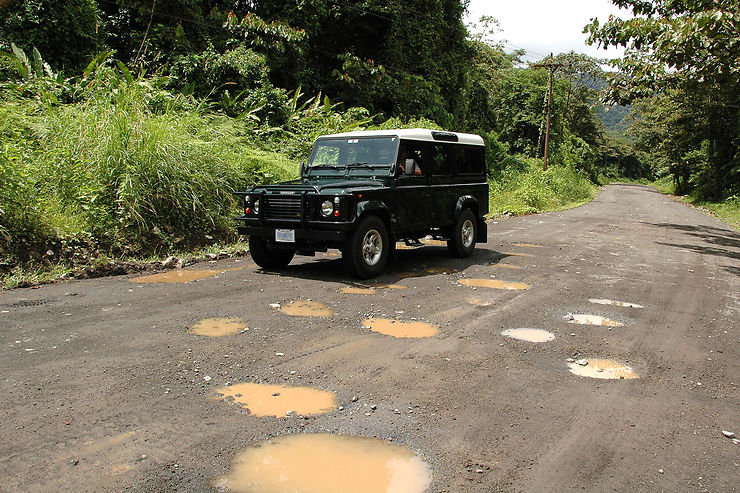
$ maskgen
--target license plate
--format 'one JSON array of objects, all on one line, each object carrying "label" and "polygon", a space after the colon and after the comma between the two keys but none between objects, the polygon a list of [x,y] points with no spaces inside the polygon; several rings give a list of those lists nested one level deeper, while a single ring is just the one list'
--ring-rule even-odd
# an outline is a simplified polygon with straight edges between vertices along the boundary
[{"label": "license plate", "polygon": [[291,243],[295,242],[295,230],[289,229],[275,229],[275,242],[286,242]]}]

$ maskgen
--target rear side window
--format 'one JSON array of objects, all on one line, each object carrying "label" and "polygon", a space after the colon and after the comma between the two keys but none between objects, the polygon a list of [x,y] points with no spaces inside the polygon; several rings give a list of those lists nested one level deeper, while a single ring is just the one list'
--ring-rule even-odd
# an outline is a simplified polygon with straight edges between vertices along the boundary
[{"label": "rear side window", "polygon": [[464,146],[466,147],[457,147],[455,150],[455,163],[456,173],[462,175],[483,175],[485,170],[484,155],[484,151],[482,147]]}]

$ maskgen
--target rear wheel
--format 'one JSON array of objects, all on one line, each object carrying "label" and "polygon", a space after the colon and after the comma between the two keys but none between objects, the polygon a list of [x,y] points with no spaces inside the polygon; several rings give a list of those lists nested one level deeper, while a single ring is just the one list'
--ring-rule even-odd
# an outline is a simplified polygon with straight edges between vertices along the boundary
[{"label": "rear wheel", "polygon": [[364,279],[374,277],[382,273],[385,268],[391,248],[386,227],[382,220],[376,216],[367,216],[361,221],[351,237],[346,243],[342,253],[345,266],[349,271]]},{"label": "rear wheel", "polygon": [[289,249],[276,248],[272,247],[266,238],[249,236],[249,247],[251,256],[256,264],[265,269],[273,269],[285,267],[291,262],[295,254],[295,250]]},{"label": "rear wheel", "polygon": [[465,258],[471,255],[475,246],[477,235],[477,221],[473,212],[469,209],[465,209],[460,214],[454,226],[453,234],[453,238],[447,241],[448,250],[453,257]]}]

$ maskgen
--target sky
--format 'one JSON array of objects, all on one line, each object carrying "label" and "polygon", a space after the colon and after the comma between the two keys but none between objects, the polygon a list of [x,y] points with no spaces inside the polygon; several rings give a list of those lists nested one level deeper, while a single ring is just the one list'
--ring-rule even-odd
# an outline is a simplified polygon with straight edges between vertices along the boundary
[{"label": "sky", "polygon": [[540,60],[552,53],[556,54],[573,50],[598,58],[615,58],[621,56],[623,50],[611,49],[606,51],[586,44],[587,35],[582,33],[584,27],[594,16],[604,23],[611,13],[624,19],[632,16],[630,11],[618,8],[607,0],[470,0],[468,22],[477,21],[483,14],[498,19],[502,32],[493,37],[495,41],[505,40],[504,47],[508,52],[520,48],[527,50],[524,61]]}]

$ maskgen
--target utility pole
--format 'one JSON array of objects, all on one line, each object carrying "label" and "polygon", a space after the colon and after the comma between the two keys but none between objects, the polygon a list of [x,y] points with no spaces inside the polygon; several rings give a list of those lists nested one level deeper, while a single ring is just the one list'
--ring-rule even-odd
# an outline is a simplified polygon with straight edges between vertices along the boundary
[{"label": "utility pole", "polygon": [[566,65],[559,63],[554,63],[553,54],[551,53],[549,62],[541,64],[532,65],[533,68],[542,68],[546,67],[549,68],[549,86],[547,98],[547,106],[546,129],[545,139],[544,162],[544,170],[547,170],[549,155],[549,140],[551,121],[552,90],[554,72],[556,68],[563,67]]}]

